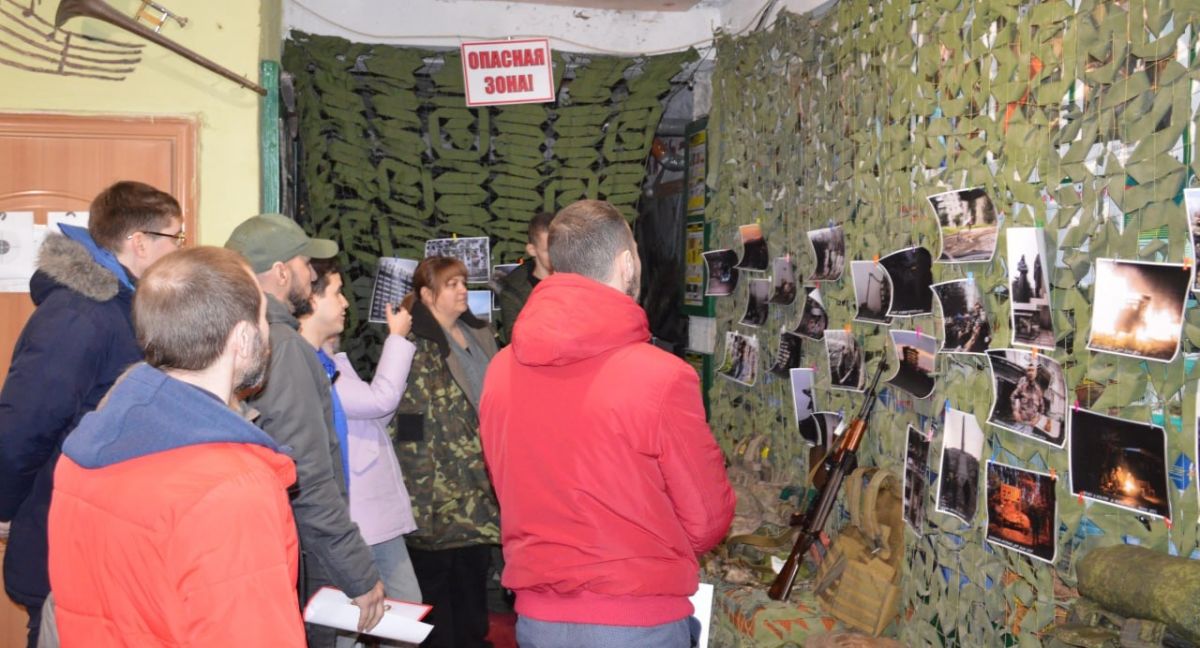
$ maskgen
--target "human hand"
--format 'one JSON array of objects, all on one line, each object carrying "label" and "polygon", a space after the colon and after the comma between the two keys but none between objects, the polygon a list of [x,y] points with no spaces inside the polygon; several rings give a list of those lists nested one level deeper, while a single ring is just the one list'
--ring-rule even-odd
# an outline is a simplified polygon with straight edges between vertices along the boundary
[{"label": "human hand", "polygon": [[408,310],[397,305],[392,304],[388,304],[386,308],[386,320],[390,335],[406,336],[411,330],[412,322],[412,315]]},{"label": "human hand", "polygon": [[386,608],[384,604],[385,592],[383,581],[378,581],[372,589],[365,593],[352,599],[352,603],[360,608],[360,616],[358,627],[358,632],[367,632],[376,626],[383,617]]}]

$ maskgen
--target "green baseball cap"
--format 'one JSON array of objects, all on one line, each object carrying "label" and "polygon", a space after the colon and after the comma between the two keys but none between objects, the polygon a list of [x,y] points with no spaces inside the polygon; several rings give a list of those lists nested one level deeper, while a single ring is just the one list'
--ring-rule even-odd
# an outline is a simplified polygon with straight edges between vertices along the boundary
[{"label": "green baseball cap", "polygon": [[339,250],[337,243],[328,239],[310,238],[294,220],[280,214],[264,214],[252,217],[237,226],[223,247],[240,253],[249,262],[255,274],[265,272],[277,262],[285,262],[297,256],[321,259],[330,258],[336,255]]}]

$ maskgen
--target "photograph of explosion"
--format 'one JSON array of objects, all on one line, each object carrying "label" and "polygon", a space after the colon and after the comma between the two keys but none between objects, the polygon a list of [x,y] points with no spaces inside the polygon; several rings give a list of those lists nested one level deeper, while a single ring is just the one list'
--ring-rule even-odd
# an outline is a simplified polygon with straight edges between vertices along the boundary
[{"label": "photograph of explosion", "polygon": [[815,380],[815,369],[797,368],[790,371],[790,380],[795,419],[797,423],[797,427],[805,443],[813,446],[822,444],[823,437],[817,423],[814,419],[815,407],[813,392],[813,387]]},{"label": "photograph of explosion", "polygon": [[907,443],[903,490],[904,496],[904,516],[906,521],[917,535],[923,535],[926,511],[926,502],[928,490],[928,464],[930,440],[910,424],[907,429]]},{"label": "photograph of explosion", "polygon": [[844,269],[845,257],[845,237],[843,228],[839,225],[834,227],[812,230],[807,233],[814,250],[816,260],[816,264],[813,274],[809,277],[809,281],[837,281],[841,276]]},{"label": "photograph of explosion", "polygon": [[822,301],[819,289],[811,288],[806,288],[806,299],[804,303],[800,321],[795,330],[796,333],[814,340],[823,340],[824,332],[828,325],[828,316]]},{"label": "photograph of explosion", "polygon": [[1108,416],[1081,409],[1072,409],[1071,414],[1071,427],[1069,459],[1071,493],[1133,511],[1170,519],[1166,456],[1166,436],[1163,427]]},{"label": "photograph of explosion", "polygon": [[894,252],[882,258],[879,262],[888,275],[891,288],[891,302],[888,316],[907,317],[932,313],[932,257],[929,251],[922,247],[913,247]]},{"label": "photograph of explosion", "polygon": [[743,253],[736,267],[750,271],[764,271],[768,268],[769,258],[767,243],[764,237],[761,225],[756,223],[739,226],[739,235],[743,245]]},{"label": "photograph of explosion", "polygon": [[983,188],[971,188],[930,195],[928,200],[936,215],[942,240],[942,251],[937,261],[941,263],[960,263],[989,261],[994,254],[997,240],[998,226],[994,205]]},{"label": "photograph of explosion", "polygon": [[854,320],[872,323],[890,324],[892,320],[887,314],[891,307],[891,287],[889,278],[882,265],[873,261],[851,261],[851,272],[854,286],[857,311]]},{"label": "photograph of explosion", "polygon": [[1096,277],[1089,349],[1168,363],[1177,353],[1181,337],[1184,308],[1192,274],[1180,264],[1136,262],[1100,258],[1095,265]]},{"label": "photograph of explosion", "polygon": [[[1200,255],[1200,188],[1190,188],[1184,190],[1184,199],[1185,211],[1193,245],[1193,255]],[[1193,280],[1192,291],[1200,291],[1200,273],[1193,273],[1197,276]]]},{"label": "photograph of explosion", "polygon": [[865,379],[863,370],[864,358],[863,351],[852,332],[845,330],[835,330],[831,329],[825,331],[824,337],[831,379],[831,388],[860,392],[863,391]]},{"label": "photograph of explosion", "polygon": [[976,283],[968,278],[935,284],[931,287],[941,306],[944,337],[943,345],[939,352],[950,353],[981,354],[986,351],[992,340],[992,331],[991,318],[984,308],[981,294]]},{"label": "photograph of explosion", "polygon": [[934,369],[934,360],[936,356],[937,338],[911,331],[897,330],[899,331],[889,331],[898,360],[897,364],[898,368],[897,373],[887,381],[919,399],[927,398],[935,388]]},{"label": "photograph of explosion", "polygon": [[987,524],[986,537],[988,542],[1046,562],[1053,562],[1056,552],[1056,479],[1048,474],[1030,471],[1011,466],[988,461],[986,466],[987,510]]},{"label": "photograph of explosion", "polygon": [[996,349],[988,352],[993,380],[993,400],[988,423],[1054,446],[1061,449],[1066,441],[1067,394],[1064,373],[1057,362],[1043,354],[1036,355],[1029,351],[1013,349]]},{"label": "photograph of explosion", "polygon": [[945,411],[942,454],[936,501],[936,510],[956,517],[970,524],[975,516],[978,502],[979,468],[983,446],[983,434],[974,415],[947,407]]},{"label": "photograph of explosion", "polygon": [[705,296],[729,296],[736,287],[739,277],[739,271],[735,266],[737,262],[737,255],[732,249],[723,249],[704,252],[702,256],[708,269],[708,279],[705,292]]},{"label": "photograph of explosion", "polygon": [[1051,317],[1050,285],[1048,280],[1043,232],[1042,228],[1008,228],[1007,233],[1007,266],[1010,290],[1013,344],[1036,347],[1049,350],[1054,348],[1055,341]]}]

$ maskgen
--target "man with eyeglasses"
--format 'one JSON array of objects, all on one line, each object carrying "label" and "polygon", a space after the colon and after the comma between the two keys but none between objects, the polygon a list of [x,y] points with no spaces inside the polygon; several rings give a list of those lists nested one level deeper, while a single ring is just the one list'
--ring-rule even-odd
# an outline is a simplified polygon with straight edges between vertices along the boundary
[{"label": "man with eyeglasses", "polygon": [[39,252],[38,268],[30,282],[30,296],[37,307],[18,339],[0,397],[0,521],[12,521],[4,565],[4,582],[9,597],[30,612],[28,646],[36,646],[43,604],[49,592],[46,525],[54,471],[64,439],[86,412],[93,410],[126,367],[142,360],[131,318],[131,305],[138,278],[157,260],[175,250],[183,239],[182,213],[178,202],[170,195],[140,182],[124,181],[108,187],[91,202],[88,228],[60,224],[61,233],[49,233]]}]

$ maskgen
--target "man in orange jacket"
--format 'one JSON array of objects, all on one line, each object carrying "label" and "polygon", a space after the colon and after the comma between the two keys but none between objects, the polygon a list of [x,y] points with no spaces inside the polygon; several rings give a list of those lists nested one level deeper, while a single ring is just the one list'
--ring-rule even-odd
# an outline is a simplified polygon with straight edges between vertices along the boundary
[{"label": "man in orange jacket", "polygon": [[235,412],[236,395],[261,383],[269,355],[266,301],[249,267],[236,252],[203,246],[171,254],[154,264],[141,279],[133,305],[134,326],[146,360],[127,371],[97,408],[68,436],[57,466],[49,516],[49,570],[62,646],[275,646],[302,647],[306,643],[296,593],[298,541],[286,490],[295,480],[295,466],[271,438]]}]

